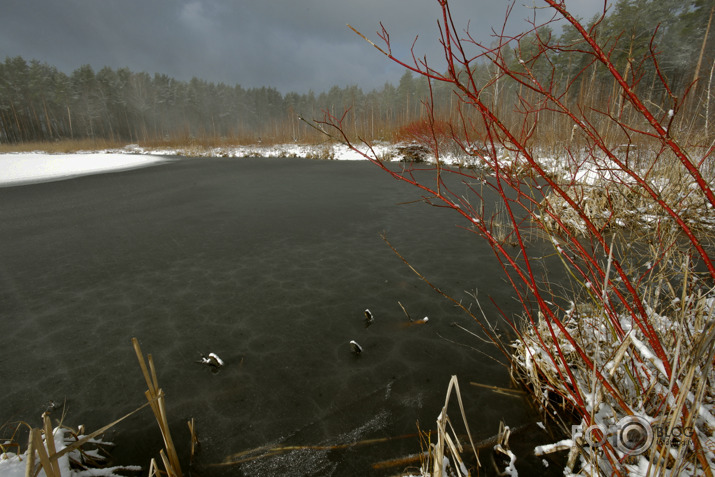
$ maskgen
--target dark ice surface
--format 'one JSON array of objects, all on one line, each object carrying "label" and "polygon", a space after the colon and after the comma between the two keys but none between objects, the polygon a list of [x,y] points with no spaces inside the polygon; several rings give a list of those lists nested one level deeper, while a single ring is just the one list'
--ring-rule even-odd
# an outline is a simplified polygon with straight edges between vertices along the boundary
[{"label": "dark ice surface", "polygon": [[[464,291],[477,291],[490,321],[499,322],[488,296],[509,313],[517,308],[488,245],[458,225],[469,226],[457,213],[419,203],[419,190],[394,180],[369,162],[339,162],[292,159],[180,159],[148,168],[0,189],[0,424],[24,420],[36,427],[49,400],[66,405],[64,423],[95,430],[143,404],[145,386],[130,340],[137,336],[145,353],[153,354],[177,449],[188,469],[188,419],[195,417],[201,449],[194,464],[195,475],[394,475],[412,463],[376,471],[372,464],[420,452],[417,428],[434,429],[451,375],[458,376],[475,440],[495,435],[501,418],[510,426],[528,426],[535,444],[551,443],[533,423],[541,419],[520,399],[496,394],[469,382],[510,387],[507,369],[484,355],[498,356],[494,349],[453,326],[454,322],[477,332],[471,319],[420,281],[380,238],[380,232],[435,285],[469,304],[474,302]],[[162,441],[151,412],[146,408],[109,431],[115,463],[147,465],[150,457],[157,457]],[[212,351],[227,363],[217,372],[195,362]],[[268,457],[251,449],[297,446]],[[410,324],[397,301],[416,319],[429,316],[427,324]],[[365,328],[363,310],[370,308],[376,321]],[[364,348],[359,358],[351,352],[350,339]],[[243,463],[215,466],[231,456]],[[455,404],[451,419],[460,420]]]}]

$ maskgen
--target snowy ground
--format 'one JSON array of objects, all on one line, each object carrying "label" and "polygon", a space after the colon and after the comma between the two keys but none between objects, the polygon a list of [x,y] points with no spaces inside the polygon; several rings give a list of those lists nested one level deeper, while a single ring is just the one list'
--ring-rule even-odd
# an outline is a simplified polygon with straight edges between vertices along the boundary
[{"label": "snowy ground", "polygon": [[[209,157],[289,157],[334,160],[366,160],[365,156],[341,144],[306,145],[294,144],[284,144],[267,146],[238,146],[201,149],[186,148],[174,149],[146,149],[136,145],[130,145],[120,149],[80,152],[72,154],[50,154],[42,152],[0,154],[0,187],[65,179],[78,176],[144,167],[166,161],[170,156]],[[380,144],[373,147],[371,152],[366,146],[361,150],[370,156],[385,160],[402,160],[398,145]],[[443,162],[452,162],[448,158],[442,157]],[[429,161],[432,157],[424,157]]]},{"label": "snowy ground", "polygon": [[[376,143],[369,147],[365,145],[357,145],[357,151],[343,144],[325,144],[309,145],[291,143],[291,144],[236,146],[208,148],[190,146],[179,148],[146,148],[136,145],[128,145],[122,148],[93,151],[83,151],[71,154],[50,154],[40,151],[29,153],[16,153],[0,154],[0,187],[57,180],[84,175],[143,167],[169,160],[174,156],[195,157],[226,157],[233,158],[262,157],[299,158],[346,161],[351,160],[365,160],[369,157],[384,161],[418,160],[435,163],[435,157],[424,148],[413,144]],[[472,167],[480,165],[478,155],[472,156],[442,150],[440,160],[443,164]],[[507,155],[498,159],[509,163],[513,160]]]},{"label": "snowy ground", "polygon": [[[234,157],[238,158],[247,157],[288,157],[336,160],[366,160],[365,156],[342,144],[326,144],[309,145],[290,143],[292,144],[259,145],[252,145],[206,148],[194,148],[190,146],[182,148],[161,150],[162,149],[148,149],[135,145],[128,145],[120,151],[138,154],[165,155],[174,155],[194,157]],[[369,155],[382,159],[392,159],[398,146],[390,144],[378,144],[373,147],[374,154]],[[361,151],[369,153],[368,147],[363,147]]]},{"label": "snowy ground", "polygon": [[[132,169],[148,166],[166,161],[169,156],[257,157],[297,157],[340,160],[364,160],[365,157],[341,145],[326,145],[310,146],[290,144],[270,146],[239,146],[228,148],[219,148],[196,151],[185,149],[148,150],[135,145],[128,146],[123,149],[81,152],[72,154],[50,154],[42,152],[0,154],[0,187],[58,180],[85,175]],[[374,151],[381,156],[388,153],[387,146],[381,146]]]},{"label": "snowy ground", "polygon": [[118,153],[106,153],[63,154],[29,153],[7,154],[0,154],[0,186],[18,185],[26,183],[50,181],[59,179],[119,170],[124,170],[147,166],[166,160],[158,156],[142,156]]}]

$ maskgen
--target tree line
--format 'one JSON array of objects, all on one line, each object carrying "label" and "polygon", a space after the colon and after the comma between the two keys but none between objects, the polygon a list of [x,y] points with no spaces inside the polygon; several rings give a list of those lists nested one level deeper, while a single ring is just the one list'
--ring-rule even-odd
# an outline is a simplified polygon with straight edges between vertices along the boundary
[{"label": "tree line", "polygon": [[[375,139],[389,139],[402,126],[425,116],[424,101],[431,92],[439,116],[449,117],[458,114],[455,92],[449,84],[435,82],[430,90],[427,80],[406,72],[396,86],[389,83],[366,93],[358,85],[336,86],[322,93],[282,93],[271,87],[252,88],[209,82],[196,78],[182,82],[165,75],[105,67],[97,71],[87,64],[67,74],[48,64],[19,57],[8,57],[0,66],[0,142],[11,143],[86,138],[136,142],[168,139],[221,138],[254,142],[263,139],[304,141],[313,138],[317,132],[300,119],[319,119],[325,111],[337,116],[348,110],[344,129],[352,134]],[[708,106],[715,55],[715,43],[710,32],[715,0],[619,0],[612,6],[608,15],[599,22],[595,16],[588,25],[612,57],[614,66],[637,87],[647,90],[647,100],[666,111],[672,98],[681,96],[697,80],[690,92],[694,104]],[[549,25],[536,29],[519,40],[499,47],[499,53],[510,66],[524,64],[540,80],[555,85],[579,82],[579,97],[567,98],[582,105],[592,102],[619,101],[613,94],[613,82],[601,66],[573,63],[567,49],[584,48],[574,28],[565,28],[557,35]],[[508,81],[502,81],[495,65],[486,62],[476,65],[472,74],[483,94],[491,95],[496,107],[516,110],[525,93]],[[709,108],[700,107],[690,118],[708,125]],[[564,54],[544,53],[543,44],[564,44]],[[550,64],[558,65],[559,77],[539,77],[540,63],[546,76]],[[657,74],[666,76],[673,91],[658,90]],[[638,60],[650,51],[658,58],[660,69],[652,62]]]}]

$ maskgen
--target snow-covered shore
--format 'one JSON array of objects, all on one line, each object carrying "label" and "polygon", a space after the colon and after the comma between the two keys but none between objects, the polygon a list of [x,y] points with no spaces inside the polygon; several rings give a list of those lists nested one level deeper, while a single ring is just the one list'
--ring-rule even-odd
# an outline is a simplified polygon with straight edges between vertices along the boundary
[{"label": "snow-covered shore", "polygon": [[[58,180],[85,175],[132,169],[149,166],[168,161],[170,156],[213,157],[292,157],[339,160],[364,160],[365,157],[343,145],[307,145],[290,144],[266,146],[241,146],[199,149],[195,148],[149,149],[134,145],[130,145],[123,148],[62,154],[47,153],[41,151],[26,153],[10,153],[0,154],[0,187]],[[375,148],[375,153],[384,157],[391,157],[395,147],[383,145]]]},{"label": "snow-covered shore", "polygon": [[[146,148],[136,145],[129,145],[123,148],[62,154],[47,153],[41,151],[26,153],[12,153],[0,154],[0,187],[58,180],[79,176],[144,167],[167,161],[176,156],[195,157],[228,157],[232,158],[265,157],[301,158],[348,161],[357,160],[367,160],[364,155],[342,144],[322,144],[314,145],[292,144],[260,145],[207,148],[188,147],[178,148]],[[384,143],[372,146],[372,150],[365,146],[358,149],[371,157],[376,157],[381,160],[403,160],[405,145]],[[442,162],[460,164],[465,160],[447,155],[441,158]],[[426,154],[419,159],[429,162],[435,159]]]},{"label": "snow-covered shore", "polygon": [[[262,145],[263,144],[210,147],[198,147],[190,146],[164,149],[158,148],[146,148],[136,145],[129,145],[120,150],[102,151],[111,152],[168,156],[207,157],[232,157],[236,158],[259,157],[307,158],[312,159],[345,160],[366,160],[363,155],[343,144],[334,144],[328,143],[311,145],[307,144],[290,143],[286,144]],[[374,155],[381,159],[394,157],[399,146],[383,143],[373,146]],[[367,147],[359,148],[365,152],[369,152]]]},{"label": "snow-covered shore", "polygon": [[48,154],[39,152],[34,153],[0,154],[0,186],[19,185],[29,183],[49,181],[85,175],[144,167],[158,163],[166,160],[163,156],[147,155],[142,156],[123,153],[111,153],[107,152],[99,153],[69,154]]}]

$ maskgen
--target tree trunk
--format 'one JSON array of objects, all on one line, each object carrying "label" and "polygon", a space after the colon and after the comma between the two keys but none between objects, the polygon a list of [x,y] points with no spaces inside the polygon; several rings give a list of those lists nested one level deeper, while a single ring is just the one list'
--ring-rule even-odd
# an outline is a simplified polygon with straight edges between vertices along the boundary
[{"label": "tree trunk", "polygon": [[693,82],[697,81],[698,79],[704,53],[712,21],[713,15],[715,11],[715,3],[711,9],[708,22],[701,46],[700,52],[693,79]]}]

